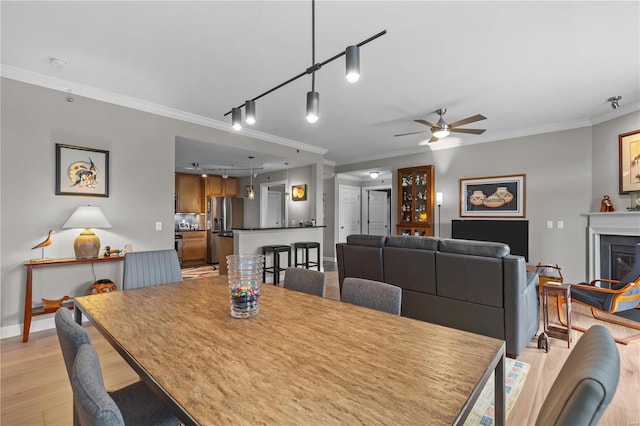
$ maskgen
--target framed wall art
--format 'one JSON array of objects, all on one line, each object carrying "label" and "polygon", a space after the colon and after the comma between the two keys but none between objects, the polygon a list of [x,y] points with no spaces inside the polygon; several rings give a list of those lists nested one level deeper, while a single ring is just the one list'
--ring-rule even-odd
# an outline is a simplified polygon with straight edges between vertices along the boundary
[{"label": "framed wall art", "polygon": [[640,191],[640,129],[619,135],[619,194],[625,194],[631,192]]},{"label": "framed wall art", "polygon": [[460,179],[460,217],[525,217],[525,174],[521,175],[498,176],[464,179]]},{"label": "framed wall art", "polygon": [[98,197],[109,197],[109,151],[61,144],[56,144],[56,162],[55,195],[62,195],[91,196]]},{"label": "framed wall art", "polygon": [[293,201],[302,201],[307,200],[307,197],[306,184],[301,184],[299,185],[292,185],[292,190],[291,192]]}]

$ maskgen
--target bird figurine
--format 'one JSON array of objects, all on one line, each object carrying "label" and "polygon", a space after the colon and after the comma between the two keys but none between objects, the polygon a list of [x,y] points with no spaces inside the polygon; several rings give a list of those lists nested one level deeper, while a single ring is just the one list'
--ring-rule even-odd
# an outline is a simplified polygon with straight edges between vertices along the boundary
[{"label": "bird figurine", "polygon": [[51,229],[48,234],[47,238],[43,241],[32,248],[32,249],[41,248],[42,250],[42,259],[44,259],[44,247],[46,247],[52,244],[52,236],[55,232],[55,230]]}]

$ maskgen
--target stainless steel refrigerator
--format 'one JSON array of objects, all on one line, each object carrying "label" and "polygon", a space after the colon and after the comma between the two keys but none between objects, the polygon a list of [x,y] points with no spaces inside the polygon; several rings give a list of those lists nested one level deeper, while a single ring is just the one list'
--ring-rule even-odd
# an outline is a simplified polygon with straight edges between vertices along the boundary
[{"label": "stainless steel refrigerator", "polygon": [[228,235],[232,234],[231,228],[241,228],[243,225],[243,200],[240,198],[218,197],[207,197],[207,225],[208,229],[207,242],[207,250],[208,254],[207,259],[208,263],[219,263],[219,235]]}]

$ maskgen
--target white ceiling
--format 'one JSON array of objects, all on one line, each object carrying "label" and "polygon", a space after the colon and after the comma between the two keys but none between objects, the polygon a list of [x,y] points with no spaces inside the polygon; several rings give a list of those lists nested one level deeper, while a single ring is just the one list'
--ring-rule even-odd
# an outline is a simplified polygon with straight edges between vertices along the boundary
[{"label": "white ceiling", "polygon": [[[389,33],[361,48],[361,79],[354,85],[344,79],[344,57],[329,63],[316,73],[316,89],[320,94],[320,120],[312,125],[305,121],[305,97],[312,80],[307,75],[257,101],[258,122],[245,134],[313,150],[338,165],[417,152],[586,126],[640,109],[640,1],[491,2],[479,1],[317,1],[316,6],[316,62],[320,62],[385,29]],[[304,71],[311,63],[311,1],[228,1],[58,2],[2,1],[1,6],[1,55],[3,76],[126,105],[190,119],[232,132],[226,111]],[[437,120],[434,110],[447,107],[446,119],[450,122],[481,113],[489,119],[464,127],[488,129],[482,136],[458,134],[427,146],[419,145],[431,132],[413,119]],[[239,150],[215,151],[210,159],[188,149],[197,149],[198,141],[183,141],[186,152],[175,157],[178,169],[195,161],[213,166],[236,163],[252,154]],[[265,156],[257,161],[281,170],[286,159]],[[606,98],[621,94],[620,108],[613,111]],[[68,62],[64,68],[50,66],[49,57],[60,57]],[[395,134],[422,130],[428,133],[394,138]]]}]

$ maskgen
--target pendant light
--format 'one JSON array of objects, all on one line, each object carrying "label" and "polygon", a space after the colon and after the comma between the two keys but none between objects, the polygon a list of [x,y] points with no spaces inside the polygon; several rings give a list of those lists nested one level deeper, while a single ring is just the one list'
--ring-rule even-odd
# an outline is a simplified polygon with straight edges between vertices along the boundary
[{"label": "pendant light", "polygon": [[355,45],[347,47],[345,51],[346,57],[346,78],[349,82],[353,83],[357,82],[360,76],[360,64],[359,47]]},{"label": "pendant light", "polygon": [[250,188],[248,194],[248,199],[253,200],[254,200],[255,196],[255,194],[252,182],[253,178],[253,173],[252,160],[256,157],[252,156],[247,157],[250,159]]},{"label": "pendant light", "polygon": [[237,131],[241,130],[242,128],[242,123],[241,125],[242,118],[242,114],[240,108],[236,108],[238,107],[232,109],[232,128]]},{"label": "pendant light", "polygon": [[251,125],[255,124],[256,120],[255,107],[255,102],[251,100],[247,100],[245,103],[245,122],[250,125]]},{"label": "pendant light", "polygon": [[285,199],[288,200],[290,199],[290,194],[288,188],[289,188],[288,171],[289,167],[289,163],[287,162],[285,162],[286,168],[286,174],[285,193]]}]

